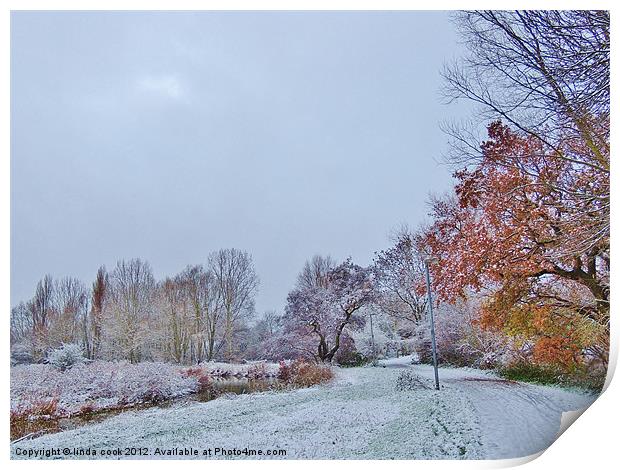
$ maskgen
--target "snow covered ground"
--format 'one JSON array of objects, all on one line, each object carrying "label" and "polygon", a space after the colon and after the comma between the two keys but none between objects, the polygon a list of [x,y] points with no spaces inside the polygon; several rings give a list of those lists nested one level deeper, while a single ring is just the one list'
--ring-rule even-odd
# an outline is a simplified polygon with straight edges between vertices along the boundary
[{"label": "snow covered ground", "polygon": [[[596,396],[573,390],[557,387],[543,386],[504,380],[490,372],[464,368],[441,368],[439,372],[440,382],[444,389],[457,390],[464,394],[475,409],[481,432],[481,438],[486,458],[514,458],[535,454],[549,447],[554,441],[559,430],[563,412],[586,408],[595,400]],[[426,378],[434,380],[434,372],[431,366],[418,365],[410,366],[408,357],[381,362],[388,367],[413,367],[417,373]]]},{"label": "snow covered ground", "polygon": [[185,396],[196,392],[200,389],[197,377],[187,374],[187,370],[200,368],[207,376],[219,378],[275,378],[278,374],[280,364],[257,361],[244,364],[234,364],[207,362],[199,366],[188,367],[164,363],[148,362],[133,364],[123,361],[118,362],[94,361],[89,363],[79,364],[63,372],[49,364],[19,365],[11,368],[11,411],[30,414],[42,403],[57,402],[54,413],[57,418],[78,415],[86,408],[90,411],[120,408]]},{"label": "snow covered ground", "polygon": [[36,408],[38,403],[53,401],[57,402],[55,416],[68,416],[79,414],[85,406],[92,410],[101,410],[126,407],[147,402],[158,401],[184,396],[196,392],[199,388],[197,378],[183,375],[183,368],[170,364],[145,362],[137,364],[118,362],[95,361],[87,364],[79,364],[63,372],[48,364],[19,365],[11,368],[11,410],[15,412],[30,412]]},{"label": "snow covered ground", "polygon": [[[408,365],[410,358],[382,361],[379,367],[339,369],[333,383],[310,388],[283,392],[269,392],[220,398],[206,403],[177,404],[169,408],[127,412],[97,424],[14,444],[11,448],[13,458],[21,458],[26,451],[69,448],[96,449],[148,448],[148,455],[124,456],[120,458],[179,458],[179,455],[155,455],[156,450],[195,449],[200,453],[195,458],[223,458],[219,455],[204,456],[202,451],[217,448],[261,451],[286,450],[286,456],[262,458],[328,459],[467,459],[520,457],[538,452],[553,441],[558,430],[562,412],[587,406],[595,397],[561,389],[502,381],[490,373],[469,369],[440,369],[440,377],[443,387],[440,391],[422,387],[406,391],[396,391],[397,378],[403,370],[412,370],[431,385],[432,367]],[[261,458],[242,454],[228,458]],[[58,458],[89,458],[72,455],[65,457],[61,454]]]}]

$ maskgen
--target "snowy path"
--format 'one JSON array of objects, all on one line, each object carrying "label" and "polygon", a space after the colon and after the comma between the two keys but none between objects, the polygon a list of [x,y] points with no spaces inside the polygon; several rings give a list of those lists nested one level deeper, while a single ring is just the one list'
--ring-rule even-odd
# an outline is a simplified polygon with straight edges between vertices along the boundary
[{"label": "snowy path", "polygon": [[[549,447],[554,441],[558,432],[563,412],[586,408],[595,400],[595,396],[572,392],[556,387],[541,386],[505,380],[483,371],[463,368],[453,369],[440,369],[440,382],[445,388],[458,389],[465,395],[475,408],[482,433],[482,440],[487,458],[515,458],[534,454]],[[410,366],[421,376],[434,380],[434,373],[431,366]],[[393,365],[403,365],[401,361]]]},{"label": "snowy path", "polygon": [[[395,390],[396,380],[402,369],[410,367],[422,377],[432,377],[432,368],[425,366],[410,366],[402,359],[384,362],[386,367],[338,369],[337,379],[332,384],[288,392],[272,392],[223,398],[205,403],[179,404],[166,409],[152,409],[124,413],[100,423],[15,444],[11,450],[14,458],[20,458],[23,451],[70,447],[89,448],[99,450],[131,447],[148,448],[149,454],[141,458],[166,458],[154,455],[156,449],[169,450],[177,448],[210,449],[221,448],[263,450],[285,449],[287,458],[340,459],[364,459],[503,458],[524,456],[538,451],[553,441],[559,427],[561,412],[587,405],[593,398],[555,388],[498,382],[491,374],[469,369],[441,369],[440,375],[444,388],[440,391],[423,389],[401,392]],[[258,458],[242,455],[233,458]],[[203,454],[193,458],[209,458]]]}]

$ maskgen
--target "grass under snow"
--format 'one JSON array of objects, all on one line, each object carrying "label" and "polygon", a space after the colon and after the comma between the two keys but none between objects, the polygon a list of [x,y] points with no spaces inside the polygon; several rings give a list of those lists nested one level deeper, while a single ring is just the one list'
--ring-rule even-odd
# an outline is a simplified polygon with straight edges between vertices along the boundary
[{"label": "grass under snow", "polygon": [[18,443],[11,449],[47,448],[68,446],[85,448],[148,447],[151,453],[158,447],[164,449],[193,447],[199,449],[218,447],[233,449],[283,449],[287,451],[286,458],[348,459],[385,459],[482,458],[483,454],[475,412],[466,398],[456,390],[437,391],[424,389],[397,392],[394,387],[400,370],[379,368],[338,369],[334,383],[310,388],[283,392],[269,392],[221,398],[210,402],[179,405],[164,409],[154,408],[137,412],[129,411],[98,424]]}]

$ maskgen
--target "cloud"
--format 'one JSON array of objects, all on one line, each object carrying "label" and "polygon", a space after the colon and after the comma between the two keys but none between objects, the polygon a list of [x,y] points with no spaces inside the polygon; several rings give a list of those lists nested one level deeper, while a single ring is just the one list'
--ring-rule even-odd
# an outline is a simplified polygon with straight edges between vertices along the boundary
[{"label": "cloud", "polygon": [[178,78],[172,75],[164,75],[162,76],[145,76],[140,78],[137,82],[137,87],[140,91],[159,95],[174,99],[180,99],[184,94],[184,89]]}]

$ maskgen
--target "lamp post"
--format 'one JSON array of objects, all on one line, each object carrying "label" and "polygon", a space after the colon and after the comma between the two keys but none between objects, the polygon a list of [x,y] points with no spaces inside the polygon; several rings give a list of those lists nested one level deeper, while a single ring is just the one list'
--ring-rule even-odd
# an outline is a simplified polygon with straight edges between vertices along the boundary
[{"label": "lamp post", "polygon": [[372,350],[371,352],[372,356],[372,360],[373,366],[376,362],[376,351],[374,334],[373,321],[373,311],[369,312],[370,321],[371,335],[371,343]]},{"label": "lamp post", "polygon": [[432,345],[432,354],[434,370],[435,386],[436,390],[440,390],[439,383],[437,355],[434,321],[433,310],[433,305],[431,289],[431,285],[429,267],[429,257],[424,260],[426,282],[428,303],[428,308],[430,320],[431,341]]}]

